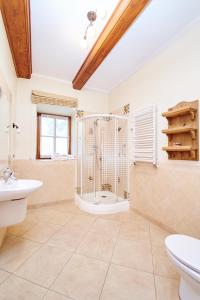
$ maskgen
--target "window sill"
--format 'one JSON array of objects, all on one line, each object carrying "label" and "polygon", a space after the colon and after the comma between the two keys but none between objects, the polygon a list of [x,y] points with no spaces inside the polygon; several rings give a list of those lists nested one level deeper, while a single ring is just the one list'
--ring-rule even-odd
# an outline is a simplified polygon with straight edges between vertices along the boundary
[{"label": "window sill", "polygon": [[49,162],[54,161],[67,161],[74,160],[78,159],[75,157],[71,157],[73,158],[58,158],[54,159],[48,158],[38,158],[40,159],[36,158],[37,161],[45,161]]}]

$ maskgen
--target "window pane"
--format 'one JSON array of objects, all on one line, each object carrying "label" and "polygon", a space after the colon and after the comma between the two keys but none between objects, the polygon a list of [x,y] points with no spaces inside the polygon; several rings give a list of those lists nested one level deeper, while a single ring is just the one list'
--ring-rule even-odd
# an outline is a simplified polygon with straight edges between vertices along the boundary
[{"label": "window pane", "polygon": [[68,139],[66,138],[56,138],[56,153],[59,154],[64,155],[68,154]]},{"label": "window pane", "polygon": [[68,137],[68,119],[56,119],[56,136],[63,137]]},{"label": "window pane", "polygon": [[41,135],[44,136],[53,136],[54,134],[54,118],[53,118],[42,116],[41,121]]},{"label": "window pane", "polygon": [[51,137],[41,137],[41,144],[40,155],[43,156],[50,156],[54,154],[54,139]]}]

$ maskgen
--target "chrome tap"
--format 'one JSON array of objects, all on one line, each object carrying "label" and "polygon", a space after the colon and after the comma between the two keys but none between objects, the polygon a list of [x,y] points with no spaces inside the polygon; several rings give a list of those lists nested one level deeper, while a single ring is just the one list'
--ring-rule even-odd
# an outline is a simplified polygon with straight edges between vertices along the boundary
[{"label": "chrome tap", "polygon": [[6,183],[16,180],[16,176],[15,178],[14,173],[9,167],[7,168],[5,168],[0,170],[1,176],[0,176],[3,180],[5,183]]}]

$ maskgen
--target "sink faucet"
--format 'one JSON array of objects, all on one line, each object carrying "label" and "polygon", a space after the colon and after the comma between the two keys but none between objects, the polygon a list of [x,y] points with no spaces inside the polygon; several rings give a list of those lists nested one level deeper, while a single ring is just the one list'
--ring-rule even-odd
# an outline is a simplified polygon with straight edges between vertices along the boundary
[{"label": "sink faucet", "polygon": [[14,177],[14,173],[9,167],[7,168],[1,169],[0,172],[2,175],[0,177],[5,181],[3,182],[7,183],[13,180],[13,181],[16,180],[15,175]]}]

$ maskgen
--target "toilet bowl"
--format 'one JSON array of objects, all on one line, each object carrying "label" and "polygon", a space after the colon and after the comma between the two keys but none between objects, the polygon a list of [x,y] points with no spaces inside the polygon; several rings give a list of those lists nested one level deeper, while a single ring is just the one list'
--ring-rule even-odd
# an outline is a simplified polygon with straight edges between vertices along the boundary
[{"label": "toilet bowl", "polygon": [[175,266],[181,277],[179,292],[179,297],[180,295],[181,300],[200,300],[200,240],[184,235],[175,234],[169,236],[165,239],[165,243],[167,251],[168,256],[171,261]]}]

